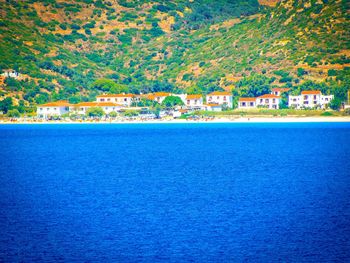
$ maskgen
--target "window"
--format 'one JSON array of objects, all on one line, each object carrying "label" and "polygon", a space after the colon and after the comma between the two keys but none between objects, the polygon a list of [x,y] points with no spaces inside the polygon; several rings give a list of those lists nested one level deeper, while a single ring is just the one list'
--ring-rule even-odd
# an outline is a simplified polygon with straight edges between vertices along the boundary
[{"label": "window", "polygon": [[209,101],[213,100],[212,99],[211,95],[209,98]]},{"label": "window", "polygon": [[273,99],[273,103],[277,102],[276,101],[276,99]]},{"label": "window", "polygon": [[107,99],[107,101],[110,101],[110,99]]},{"label": "window", "polygon": [[260,99],[260,103],[263,103],[263,99]]},{"label": "window", "polygon": [[254,106],[254,103],[252,102],[250,102],[250,106]]},{"label": "window", "polygon": [[101,98],[100,101],[103,102],[106,100]]},{"label": "window", "polygon": [[197,104],[197,100],[195,100],[194,104],[196,105]]},{"label": "window", "polygon": [[246,105],[246,103],[244,102],[242,102],[242,106],[245,107]]},{"label": "window", "polygon": [[190,104],[190,100],[187,100],[187,104],[189,105]]},{"label": "window", "polygon": [[269,99],[265,99],[265,103],[269,104],[267,103],[269,103]]},{"label": "window", "polygon": [[325,98],[325,101],[328,101],[328,98]]},{"label": "window", "polygon": [[314,97],[315,101],[317,98],[317,96],[315,94]]},{"label": "window", "polygon": [[40,108],[40,111],[44,110],[42,109],[44,108]]},{"label": "window", "polygon": [[53,109],[56,111],[56,108]]},{"label": "window", "polygon": [[124,101],[127,102],[127,98],[124,98]]},{"label": "window", "polygon": [[226,96],[225,97],[224,95],[223,100],[226,101]]},{"label": "window", "polygon": [[307,100],[308,98],[307,94],[305,97],[304,95],[304,100]]}]

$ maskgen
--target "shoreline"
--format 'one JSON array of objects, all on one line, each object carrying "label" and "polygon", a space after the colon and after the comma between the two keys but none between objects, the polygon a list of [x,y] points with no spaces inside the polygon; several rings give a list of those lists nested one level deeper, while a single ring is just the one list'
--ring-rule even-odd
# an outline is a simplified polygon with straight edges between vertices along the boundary
[{"label": "shoreline", "polygon": [[9,121],[5,122],[0,120],[0,125],[17,124],[36,124],[40,125],[45,124],[182,124],[189,123],[187,124],[200,123],[312,123],[323,122],[327,123],[338,122],[350,122],[350,117],[345,116],[337,117],[325,117],[319,116],[321,117],[249,117],[227,118],[218,118],[207,120],[199,119],[201,120],[187,120],[183,119],[163,120],[146,120],[142,121],[138,120],[127,120],[123,121],[117,120],[105,121],[107,120],[101,121],[40,121]]}]

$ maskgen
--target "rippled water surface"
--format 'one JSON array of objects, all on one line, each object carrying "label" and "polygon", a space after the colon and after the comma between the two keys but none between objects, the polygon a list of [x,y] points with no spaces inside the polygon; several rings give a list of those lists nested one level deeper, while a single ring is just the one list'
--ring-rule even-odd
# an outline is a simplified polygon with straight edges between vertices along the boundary
[{"label": "rippled water surface", "polygon": [[208,124],[56,125],[0,125],[0,262],[60,261],[69,262],[152,262],[158,261],[184,262],[325,262],[334,261],[345,262],[350,260],[350,124],[306,124]]}]

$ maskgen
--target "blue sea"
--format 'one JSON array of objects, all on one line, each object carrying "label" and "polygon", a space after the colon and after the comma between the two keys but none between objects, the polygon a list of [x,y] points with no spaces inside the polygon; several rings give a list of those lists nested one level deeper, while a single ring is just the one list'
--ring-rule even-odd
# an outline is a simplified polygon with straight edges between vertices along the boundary
[{"label": "blue sea", "polygon": [[140,124],[0,125],[0,262],[7,262],[350,262],[350,123],[287,123],[247,124]]}]

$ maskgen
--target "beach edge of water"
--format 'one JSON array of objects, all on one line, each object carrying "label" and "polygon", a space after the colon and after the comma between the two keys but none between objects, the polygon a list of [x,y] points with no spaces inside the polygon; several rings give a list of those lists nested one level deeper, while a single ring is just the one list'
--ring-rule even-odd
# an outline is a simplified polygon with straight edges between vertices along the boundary
[{"label": "beach edge of water", "polygon": [[249,117],[227,118],[216,118],[212,120],[185,120],[181,119],[165,120],[147,120],[143,121],[137,120],[113,121],[42,121],[38,122],[30,121],[17,121],[1,122],[0,120],[0,125],[17,124],[36,124],[40,125],[45,124],[166,124],[207,123],[312,123],[325,122],[329,123],[336,122],[350,122],[350,117],[324,117],[319,117]]}]

